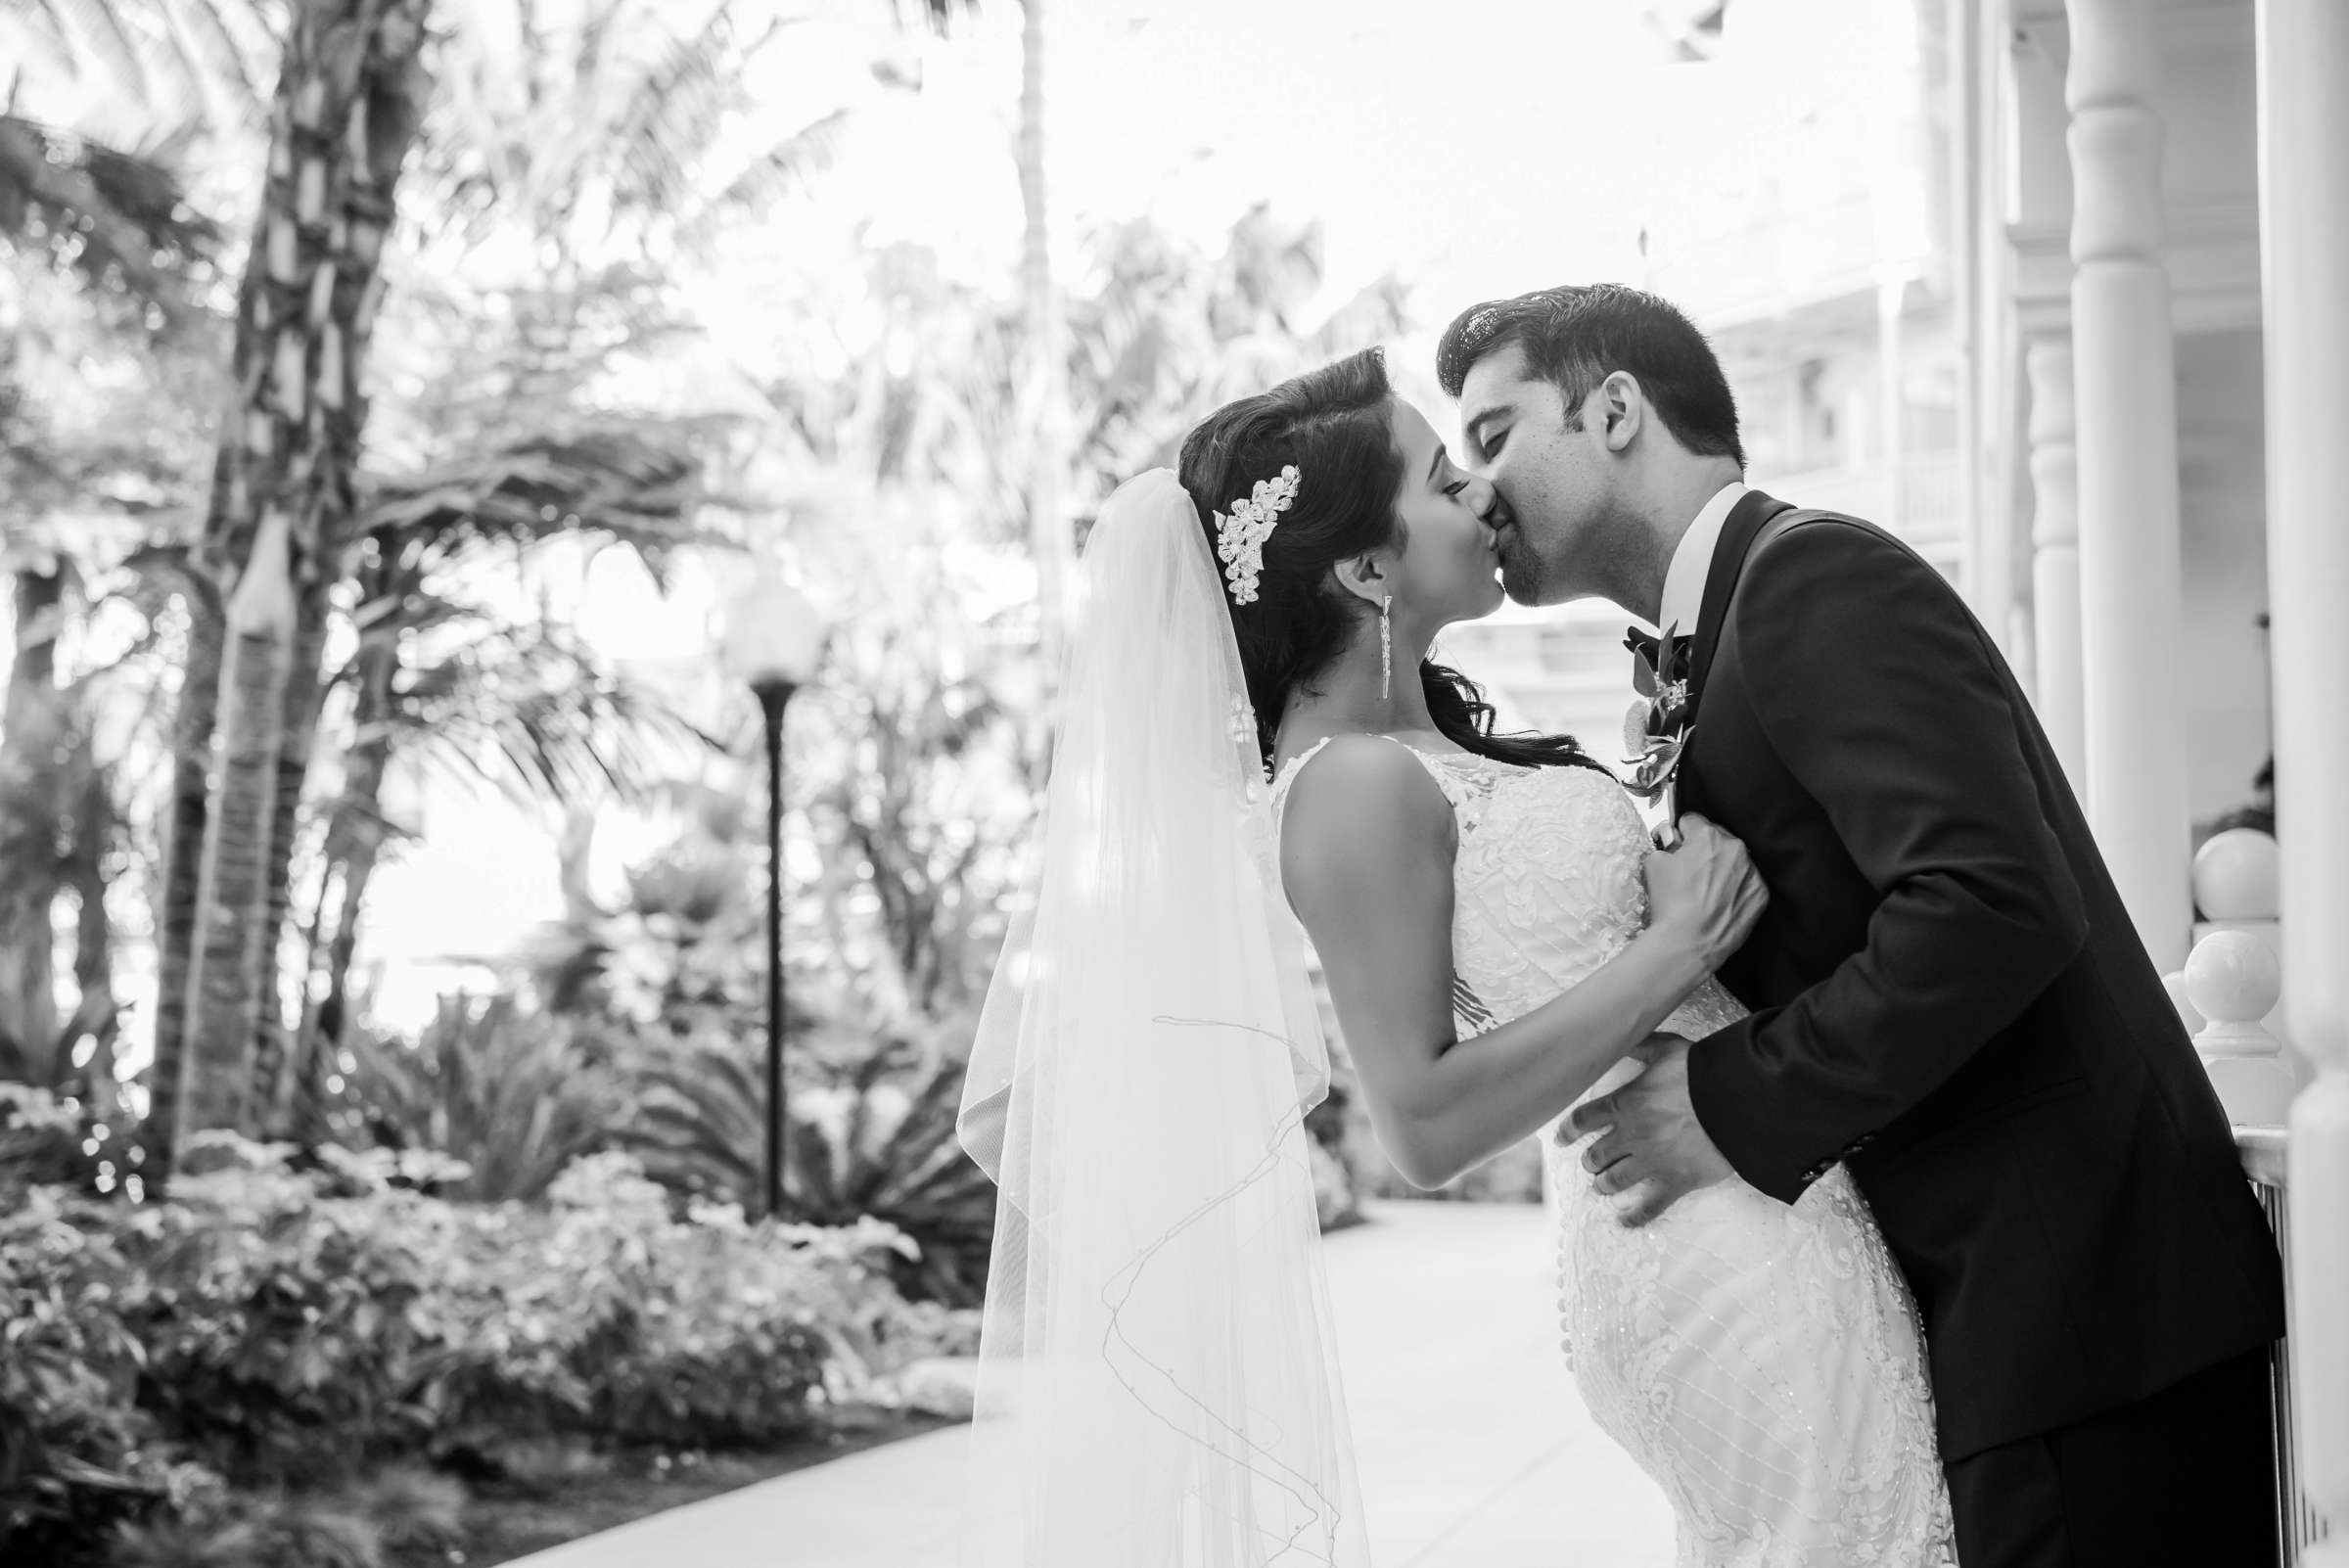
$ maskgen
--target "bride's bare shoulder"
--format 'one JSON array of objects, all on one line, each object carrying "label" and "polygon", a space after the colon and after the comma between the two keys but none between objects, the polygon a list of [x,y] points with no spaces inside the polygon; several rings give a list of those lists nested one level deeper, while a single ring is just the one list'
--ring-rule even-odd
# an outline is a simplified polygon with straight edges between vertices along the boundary
[{"label": "bride's bare shoulder", "polygon": [[1284,860],[1292,849],[1307,853],[1348,849],[1357,855],[1388,835],[1435,835],[1449,840],[1454,821],[1450,804],[1422,761],[1407,746],[1382,735],[1348,732],[1324,741],[1305,755],[1289,784],[1283,815]]}]

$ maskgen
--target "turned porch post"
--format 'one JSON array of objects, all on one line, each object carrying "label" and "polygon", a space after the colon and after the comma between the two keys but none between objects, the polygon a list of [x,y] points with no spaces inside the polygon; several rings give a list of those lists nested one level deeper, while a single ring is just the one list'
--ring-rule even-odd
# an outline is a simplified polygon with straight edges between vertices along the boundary
[{"label": "turned porch post", "polygon": [[[2339,503],[2338,456],[2349,422],[2349,298],[2339,278],[2349,233],[2349,7],[2336,0],[2262,0],[2258,7],[2260,198],[2264,283],[2268,520],[2282,932],[2288,1034],[2319,1075],[2292,1105],[2288,1150],[2293,1240],[2293,1329],[2303,1487],[2320,1513],[2349,1521],[2349,618],[2341,602],[2349,580],[2349,527]],[[2338,1537],[2303,1556],[2308,1568],[2349,1566],[2349,1541]]]},{"label": "turned porch post", "polygon": [[2032,690],[2037,714],[2076,793],[2085,794],[2087,782],[2081,625],[2081,577],[2072,348],[2065,335],[2035,333],[2026,336],[2025,369],[2030,391],[2028,469],[2033,488],[2032,547],[2034,654]]},{"label": "turned porch post", "polygon": [[2161,249],[2162,122],[2149,103],[2156,70],[2151,0],[2068,0],[2071,46],[2065,92],[2074,178],[2072,320],[2077,451],[2085,789],[2091,823],[2142,941],[2163,972],[2182,965],[2189,939],[2188,761],[2178,675],[2183,605],[2175,353],[2169,284]]}]

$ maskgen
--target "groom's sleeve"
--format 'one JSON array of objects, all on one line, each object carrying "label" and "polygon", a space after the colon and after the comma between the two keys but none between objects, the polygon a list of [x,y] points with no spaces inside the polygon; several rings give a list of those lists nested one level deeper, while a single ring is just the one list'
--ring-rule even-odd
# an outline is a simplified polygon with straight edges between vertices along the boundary
[{"label": "groom's sleeve", "polygon": [[2049,820],[1995,657],[1954,591],[1924,561],[1874,531],[1830,520],[1799,523],[1757,548],[1731,606],[1741,672],[1762,730],[1781,762],[1826,813],[1851,858],[1881,897],[1861,950],[1788,1004],[1760,1012],[1696,1043],[1689,1056],[1690,1100],[1708,1134],[1750,1184],[1790,1203],[1823,1168],[1932,1092],[2020,1013],[2076,958],[2087,937],[2082,895]]}]

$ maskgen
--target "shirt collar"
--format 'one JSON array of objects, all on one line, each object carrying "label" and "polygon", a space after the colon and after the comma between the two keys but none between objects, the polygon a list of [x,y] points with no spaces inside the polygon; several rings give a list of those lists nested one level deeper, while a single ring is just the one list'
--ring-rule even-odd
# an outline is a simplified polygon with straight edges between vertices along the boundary
[{"label": "shirt collar", "polygon": [[1658,631],[1677,627],[1680,635],[1693,636],[1702,607],[1704,592],[1719,537],[1731,510],[1750,490],[1743,482],[1732,482],[1716,493],[1701,510],[1680,541],[1670,563],[1662,596]]}]

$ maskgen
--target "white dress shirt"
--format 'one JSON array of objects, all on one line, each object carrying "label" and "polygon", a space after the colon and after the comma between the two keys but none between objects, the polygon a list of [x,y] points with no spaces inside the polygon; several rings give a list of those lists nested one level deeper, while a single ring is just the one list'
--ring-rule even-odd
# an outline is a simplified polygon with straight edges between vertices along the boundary
[{"label": "white dress shirt", "polygon": [[1743,482],[1732,482],[1715,494],[1700,511],[1678,545],[1670,563],[1663,591],[1658,627],[1659,632],[1676,628],[1679,635],[1693,638],[1718,539],[1731,510],[1750,490]]}]

